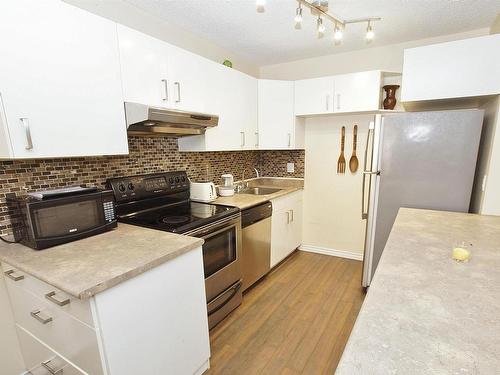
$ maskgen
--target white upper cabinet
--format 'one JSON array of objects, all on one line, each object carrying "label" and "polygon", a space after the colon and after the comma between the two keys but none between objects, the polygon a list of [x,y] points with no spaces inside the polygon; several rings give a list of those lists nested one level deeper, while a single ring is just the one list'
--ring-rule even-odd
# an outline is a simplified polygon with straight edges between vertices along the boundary
[{"label": "white upper cabinet", "polygon": [[334,109],[334,76],[326,77],[300,80],[295,81],[295,115],[308,115],[329,113],[333,113]]},{"label": "white upper cabinet", "polygon": [[178,142],[180,151],[219,151],[248,150],[255,149],[258,142],[257,121],[257,79],[230,68],[226,67],[221,64],[211,63],[204,68],[204,79],[208,88],[206,107],[206,113],[219,115],[219,123],[217,127],[207,129],[205,135],[180,138]]},{"label": "white upper cabinet", "polygon": [[334,102],[334,112],[354,112],[378,110],[380,105],[381,77],[381,71],[369,71],[335,76],[334,93],[335,91]]},{"label": "white upper cabinet", "polygon": [[157,39],[153,38],[122,25],[118,25],[118,33],[123,91],[125,101],[166,107],[173,106],[174,101],[172,89],[173,83],[169,78],[168,73],[168,68],[169,52],[166,44]]},{"label": "white upper cabinet", "polygon": [[500,94],[500,33],[486,36],[408,49],[404,50],[404,57],[401,100],[406,102],[469,97]]},{"label": "white upper cabinet", "polygon": [[16,0],[0,2],[0,43],[1,47],[0,70],[0,157],[8,159],[123,154],[128,152],[116,28],[115,23],[59,1]]},{"label": "white upper cabinet", "polygon": [[303,148],[304,131],[304,127],[301,120],[296,120],[294,113],[294,81],[267,80],[258,80],[258,148],[263,150]]},{"label": "white upper cabinet", "polygon": [[379,109],[380,103],[381,79],[382,75],[381,71],[368,71],[363,72],[340,75],[295,81],[295,114],[299,116],[323,114],[351,112],[374,111]]},{"label": "white upper cabinet", "polygon": [[118,32],[124,96],[126,101],[182,110],[198,112],[204,112],[209,95],[207,81],[205,77],[206,67],[211,62],[201,57],[157,39],[122,25],[118,25]]}]

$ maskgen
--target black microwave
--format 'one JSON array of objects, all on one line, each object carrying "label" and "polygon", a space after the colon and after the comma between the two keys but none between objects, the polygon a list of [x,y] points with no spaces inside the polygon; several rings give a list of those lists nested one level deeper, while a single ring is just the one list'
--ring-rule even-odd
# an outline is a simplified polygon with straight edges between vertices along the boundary
[{"label": "black microwave", "polygon": [[58,194],[35,197],[31,195],[7,199],[13,223],[15,240],[32,248],[38,250],[95,235],[112,229],[117,226],[114,205],[114,196],[111,190],[101,190],[94,189],[77,194]]}]

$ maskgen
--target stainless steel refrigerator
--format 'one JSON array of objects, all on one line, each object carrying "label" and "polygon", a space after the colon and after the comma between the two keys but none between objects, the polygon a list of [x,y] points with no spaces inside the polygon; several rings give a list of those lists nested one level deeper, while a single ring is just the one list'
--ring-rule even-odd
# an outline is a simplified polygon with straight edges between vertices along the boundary
[{"label": "stainless steel refrigerator", "polygon": [[468,212],[469,208],[483,120],[483,110],[457,110],[450,111],[394,113],[386,115],[376,115],[370,126],[364,157],[362,197],[362,218],[366,220],[366,228],[362,286],[366,287],[370,285],[398,211],[402,207]]}]

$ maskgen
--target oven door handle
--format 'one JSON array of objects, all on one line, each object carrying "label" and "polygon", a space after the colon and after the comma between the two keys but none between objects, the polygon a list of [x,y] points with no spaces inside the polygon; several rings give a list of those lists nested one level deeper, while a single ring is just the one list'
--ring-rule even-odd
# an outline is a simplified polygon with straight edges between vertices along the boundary
[{"label": "oven door handle", "polygon": [[[238,292],[242,285],[241,281],[238,282],[229,289],[233,289],[232,290],[228,298],[222,303],[213,309],[209,311],[208,312],[208,316],[209,316],[223,308],[236,294]],[[224,294],[227,293],[227,289],[224,293],[223,291]],[[218,297],[214,298],[217,299],[217,298]]]},{"label": "oven door handle", "polygon": [[189,233],[186,235],[197,236],[195,237],[201,236],[199,237],[205,240],[206,240],[219,234],[225,232],[234,228],[237,228],[237,224],[233,224],[227,225],[227,222],[226,225],[222,226],[222,229],[219,225],[215,228],[208,228],[199,233],[195,234],[189,234]]}]

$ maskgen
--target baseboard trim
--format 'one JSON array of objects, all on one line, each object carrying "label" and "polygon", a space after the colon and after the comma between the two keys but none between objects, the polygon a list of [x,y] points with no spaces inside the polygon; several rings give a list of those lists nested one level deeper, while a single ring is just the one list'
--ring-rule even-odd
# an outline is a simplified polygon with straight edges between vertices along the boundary
[{"label": "baseboard trim", "polygon": [[344,258],[361,261],[363,260],[363,254],[355,252],[343,250],[338,250],[334,249],[315,246],[307,245],[301,245],[298,250],[309,252],[338,257]]}]

